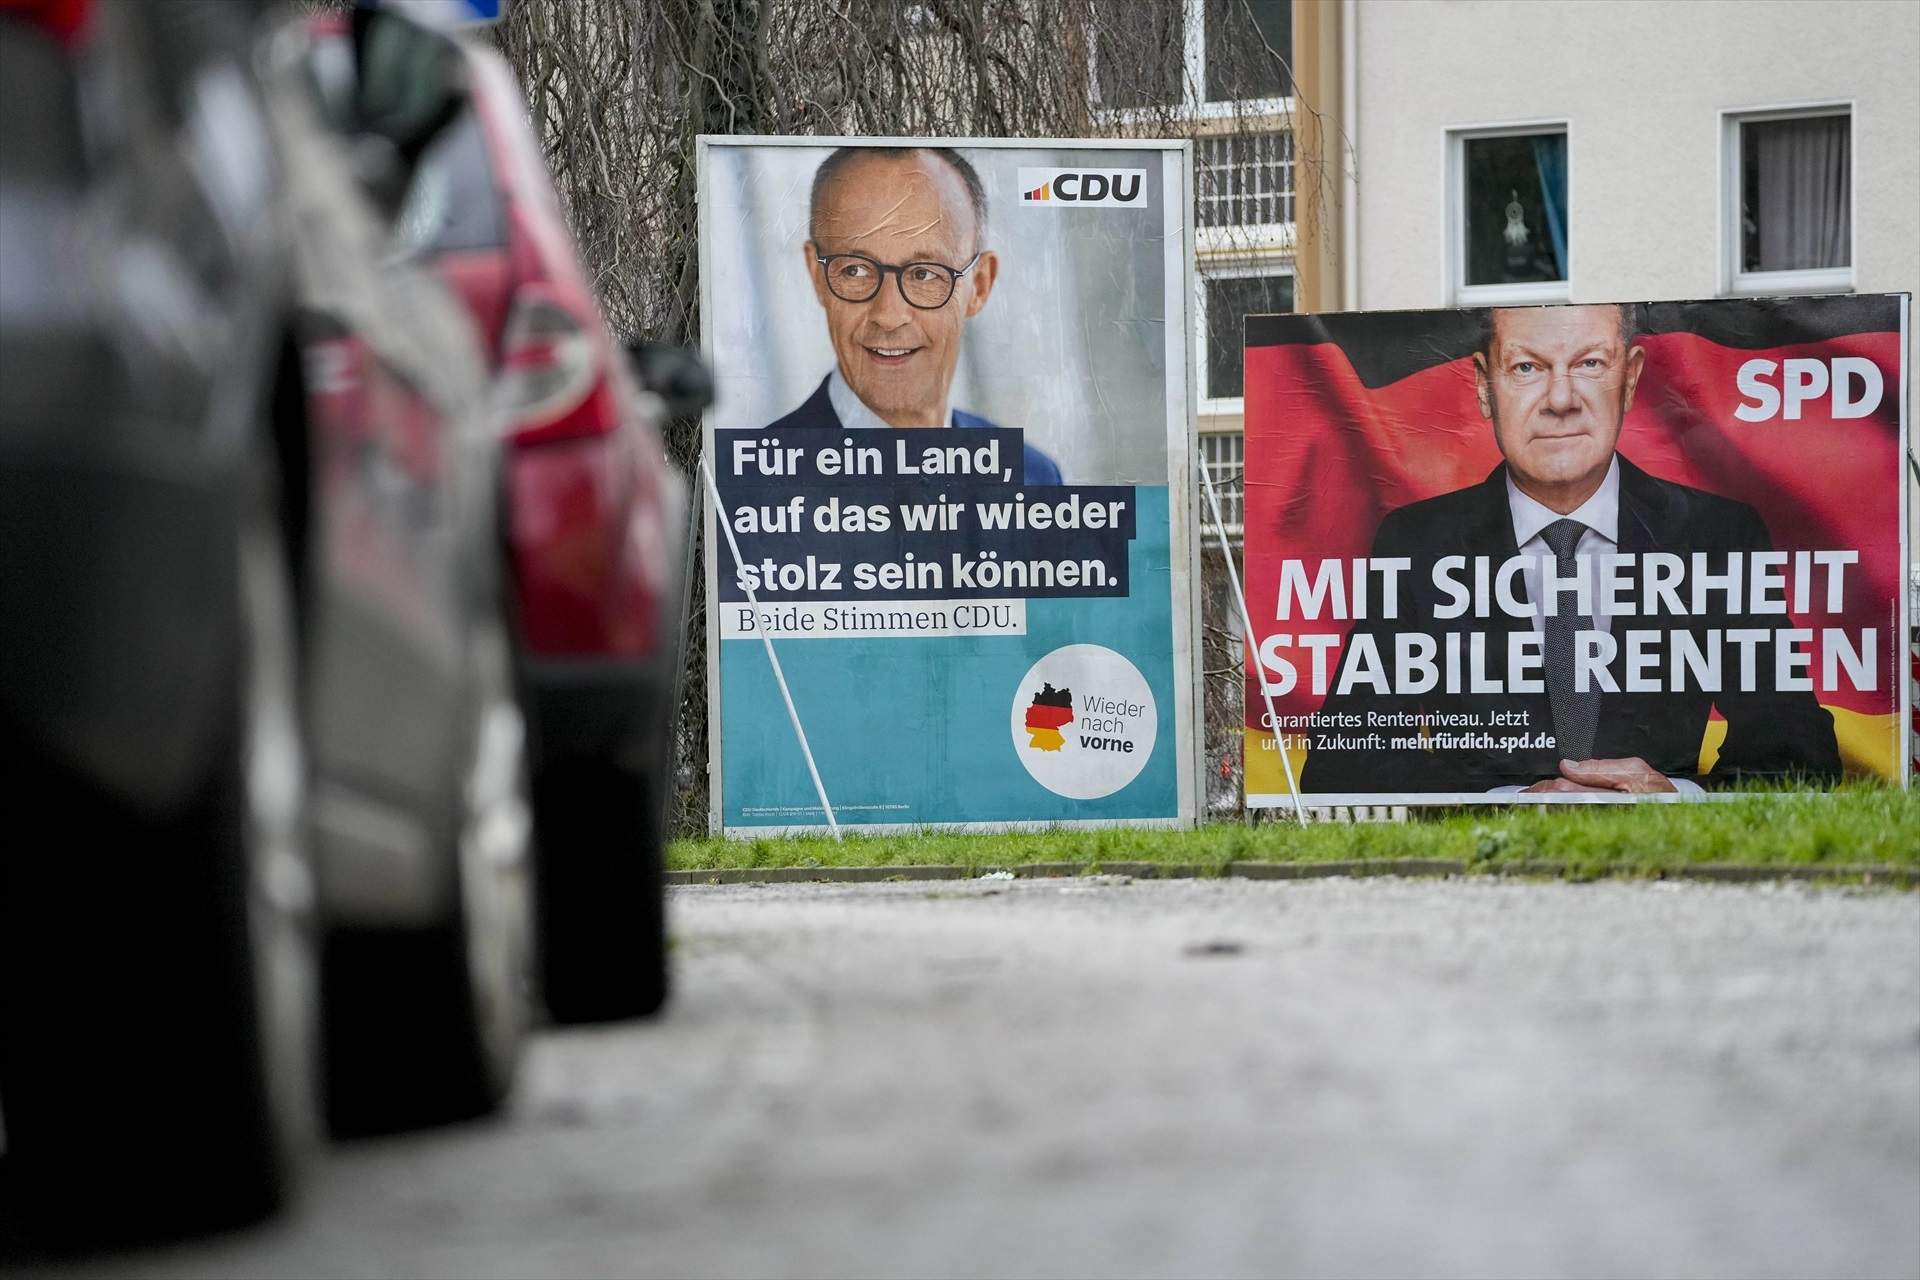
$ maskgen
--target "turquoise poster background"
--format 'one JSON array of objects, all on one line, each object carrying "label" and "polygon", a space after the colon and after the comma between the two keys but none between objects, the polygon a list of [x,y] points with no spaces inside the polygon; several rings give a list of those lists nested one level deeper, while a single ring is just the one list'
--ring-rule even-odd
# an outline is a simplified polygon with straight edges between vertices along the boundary
[{"label": "turquoise poster background", "polygon": [[[1136,486],[1137,537],[1129,544],[1129,597],[1027,600],[1027,635],[905,638],[775,639],[774,644],[836,818],[843,826],[1176,818],[1178,814],[1173,589],[1170,565],[1168,494],[1166,486]],[[1151,755],[1137,777],[1113,794],[1090,800],[1069,799],[1043,787],[1020,762],[1009,725],[1012,705],[1033,695],[1019,683],[1036,661],[1057,648],[1074,644],[1099,644],[1126,656],[1146,679],[1157,707],[1158,729]],[[760,639],[720,641],[722,824],[729,829],[823,824],[825,820]]]}]

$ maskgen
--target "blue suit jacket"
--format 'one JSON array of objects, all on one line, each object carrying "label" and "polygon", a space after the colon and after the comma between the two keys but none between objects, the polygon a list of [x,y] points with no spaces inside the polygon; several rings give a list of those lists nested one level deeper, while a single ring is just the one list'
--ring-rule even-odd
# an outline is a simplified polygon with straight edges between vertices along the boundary
[{"label": "blue suit jacket", "polygon": [[[815,429],[841,430],[843,425],[833,407],[828,389],[828,378],[824,378],[818,388],[801,406],[771,424],[766,430]],[[1058,466],[1050,457],[1030,444],[1025,444],[1022,483],[1036,485],[1060,485],[1062,481]],[[957,428],[995,428],[996,423],[960,410],[953,410],[953,426]]]}]

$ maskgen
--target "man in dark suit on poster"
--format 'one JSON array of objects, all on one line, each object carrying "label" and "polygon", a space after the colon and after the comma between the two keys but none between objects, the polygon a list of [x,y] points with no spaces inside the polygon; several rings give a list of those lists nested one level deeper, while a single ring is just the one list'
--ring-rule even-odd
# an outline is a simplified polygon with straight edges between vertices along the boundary
[{"label": "man in dark suit on poster", "polygon": [[[1337,677],[1322,710],[1330,716],[1388,713],[1392,724],[1421,727],[1421,748],[1359,749],[1336,745],[1310,749],[1300,785],[1307,792],[1690,792],[1746,776],[1838,777],[1840,766],[1832,718],[1809,692],[1778,689],[1772,660],[1759,661],[1751,690],[1731,680],[1715,693],[1689,686],[1630,693],[1619,653],[1611,666],[1614,689],[1575,686],[1573,653],[1581,632],[1612,632],[1615,621],[1596,605],[1590,618],[1567,606],[1548,616],[1536,604],[1532,616],[1438,617],[1444,598],[1431,573],[1442,556],[1487,557],[1495,567],[1521,556],[1526,601],[1541,601],[1541,577],[1550,559],[1555,578],[1570,579],[1609,553],[1703,552],[1719,563],[1729,554],[1770,550],[1770,537],[1757,511],[1745,504],[1650,476],[1615,451],[1642,370],[1644,351],[1633,343],[1633,309],[1614,305],[1494,309],[1473,358],[1479,410],[1490,423],[1504,460],[1482,483],[1402,507],[1383,518],[1370,555],[1411,561],[1396,617],[1357,621],[1353,636],[1370,635],[1381,654],[1393,655],[1399,634],[1484,633],[1488,671],[1504,683],[1510,633],[1532,629],[1541,643],[1540,692],[1385,694],[1358,686],[1342,696]],[[1444,746],[1448,727],[1499,715],[1499,736],[1526,729],[1530,745],[1512,749]],[[1777,626],[1776,621],[1722,609],[1658,624],[1707,641],[1709,631]],[[1699,773],[1698,759],[1711,711],[1727,721],[1726,737],[1710,775]],[[1540,734],[1552,734],[1551,748],[1530,744]],[[1341,674],[1355,659],[1350,637]]]},{"label": "man in dark suit on poster", "polygon": [[[802,405],[770,425],[769,430],[876,428],[988,428],[994,423],[949,404],[965,324],[985,306],[998,278],[999,256],[985,246],[987,207],[984,186],[970,162],[949,147],[853,147],[838,148],[821,164],[812,185],[805,259],[836,356],[836,366]],[[1024,484],[1060,485],[1059,467],[1030,443],[1024,447]]]}]

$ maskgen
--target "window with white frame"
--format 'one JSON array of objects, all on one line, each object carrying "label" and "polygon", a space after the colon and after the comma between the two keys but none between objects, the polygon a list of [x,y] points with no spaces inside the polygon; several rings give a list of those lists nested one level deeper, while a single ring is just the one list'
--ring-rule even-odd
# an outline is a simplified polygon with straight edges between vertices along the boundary
[{"label": "window with white frame", "polygon": [[[1240,412],[1243,393],[1243,328],[1245,316],[1294,310],[1293,252],[1296,214],[1296,151],[1288,120],[1292,103],[1292,0],[1092,0],[1091,49],[1095,115],[1109,125],[1190,123],[1194,137],[1195,245],[1200,263],[1198,376],[1204,413],[1229,415]],[[1139,50],[1154,50],[1143,62]]]},{"label": "window with white frame", "polygon": [[[1292,0],[1093,0],[1093,78],[1098,107],[1120,119],[1170,107],[1196,119],[1249,111],[1283,112],[1292,94]],[[1129,51],[1145,47],[1159,51],[1155,60],[1143,68]]]},{"label": "window with white frame", "polygon": [[[1121,114],[1137,109],[1179,107],[1187,97],[1185,62],[1187,36],[1184,6],[1177,4],[1139,4],[1134,0],[1094,0],[1093,81],[1099,107]],[[1159,55],[1144,67],[1127,54],[1130,48],[1153,47]]]},{"label": "window with white frame", "polygon": [[1214,103],[1291,98],[1293,92],[1290,73],[1292,57],[1292,0],[1203,0],[1204,15],[1201,86],[1205,102]]},{"label": "window with white frame", "polygon": [[1551,302],[1569,299],[1571,230],[1568,213],[1568,138],[1563,123],[1456,132],[1449,134],[1449,260],[1454,302],[1467,305],[1513,302]]},{"label": "window with white frame", "polygon": [[1845,290],[1853,288],[1851,114],[1846,106],[1823,107],[1727,114],[1723,139],[1726,224],[1723,233],[1726,278],[1729,293],[1767,293]]},{"label": "window with white frame", "polygon": [[1260,265],[1231,268],[1205,268],[1202,279],[1201,370],[1204,412],[1238,412],[1244,396],[1244,321],[1250,315],[1291,313],[1294,309],[1294,278],[1290,269]]},{"label": "window with white frame", "polygon": [[[1204,433],[1199,436],[1204,467],[1219,503],[1221,522],[1229,539],[1237,539],[1243,532],[1244,494],[1244,434],[1238,431]],[[1213,512],[1202,494],[1201,508],[1206,534],[1214,536]]]}]

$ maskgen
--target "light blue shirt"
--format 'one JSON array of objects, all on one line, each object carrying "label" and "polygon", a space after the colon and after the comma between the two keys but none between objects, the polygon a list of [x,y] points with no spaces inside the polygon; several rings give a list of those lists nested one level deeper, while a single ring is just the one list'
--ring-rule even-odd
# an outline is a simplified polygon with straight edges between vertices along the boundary
[{"label": "light blue shirt", "polygon": [[[1576,510],[1563,517],[1519,490],[1509,470],[1505,480],[1511,518],[1519,554],[1526,558],[1521,572],[1530,601],[1534,602],[1533,627],[1537,634],[1544,631],[1544,612],[1540,609],[1542,576],[1539,557],[1553,555],[1543,536],[1544,529],[1561,519],[1570,519],[1586,526],[1575,548],[1576,559],[1586,559],[1617,551],[1620,478],[1620,465],[1616,454],[1599,488]],[[1593,621],[1598,629],[1611,634],[1611,618],[1602,610],[1596,591]],[[1562,596],[1562,608],[1571,602],[1571,596]]]},{"label": "light blue shirt", "polygon": [[[890,428],[890,424],[873,411],[846,383],[836,363],[828,378],[828,394],[830,402],[843,427],[855,429]],[[950,409],[945,415],[945,426],[955,426]]]}]

